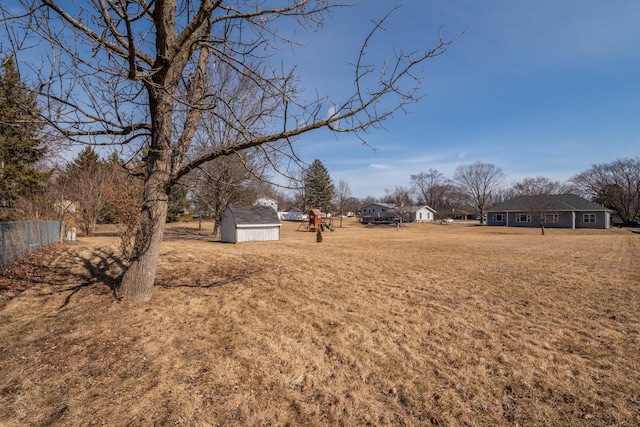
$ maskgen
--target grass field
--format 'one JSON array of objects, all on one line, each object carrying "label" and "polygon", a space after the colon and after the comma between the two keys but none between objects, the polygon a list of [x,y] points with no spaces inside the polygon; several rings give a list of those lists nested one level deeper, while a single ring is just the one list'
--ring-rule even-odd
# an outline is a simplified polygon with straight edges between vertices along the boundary
[{"label": "grass field", "polygon": [[284,223],[280,241],[232,245],[216,242],[190,224],[174,224],[167,230],[153,302],[134,306],[116,300],[112,289],[120,269],[116,251],[118,240],[105,229],[100,235],[38,251],[7,272],[0,280],[0,426],[49,425],[172,425],[437,426],[640,426],[640,235],[626,230],[546,230],[485,227],[462,224],[410,224],[398,231],[389,226],[364,227],[350,220],[318,244],[314,233],[298,232],[296,223]]}]

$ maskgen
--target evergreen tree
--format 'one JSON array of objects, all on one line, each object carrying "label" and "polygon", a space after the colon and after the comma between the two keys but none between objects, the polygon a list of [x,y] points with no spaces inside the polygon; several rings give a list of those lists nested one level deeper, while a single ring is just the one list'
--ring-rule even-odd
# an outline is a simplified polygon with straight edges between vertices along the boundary
[{"label": "evergreen tree", "polygon": [[36,169],[36,164],[43,159],[46,153],[46,147],[42,146],[39,137],[42,130],[42,124],[35,117],[38,113],[36,98],[22,83],[17,69],[12,58],[7,56],[0,65],[0,219],[7,220],[18,219],[22,216],[14,209],[20,199],[28,198],[43,191],[47,180],[50,174]]},{"label": "evergreen tree", "polygon": [[328,172],[320,160],[316,159],[306,170],[303,177],[304,192],[303,196],[304,200],[305,209],[319,209],[323,212],[332,212],[332,200],[334,199],[335,189],[334,185]]},{"label": "evergreen tree", "polygon": [[178,184],[174,184],[170,189],[169,196],[169,203],[167,217],[166,222],[176,222],[187,210],[188,212],[189,202],[187,198],[188,193],[188,189],[184,185]]},{"label": "evergreen tree", "polygon": [[70,175],[75,177],[80,175],[81,171],[86,171],[94,172],[102,166],[102,162],[99,155],[93,147],[88,146],[81,150],[75,158],[71,162],[67,164],[67,173]]}]

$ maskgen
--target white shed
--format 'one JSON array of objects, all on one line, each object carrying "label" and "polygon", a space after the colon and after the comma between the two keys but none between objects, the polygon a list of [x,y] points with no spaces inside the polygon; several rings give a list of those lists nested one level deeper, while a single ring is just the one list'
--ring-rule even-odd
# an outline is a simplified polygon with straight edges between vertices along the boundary
[{"label": "white shed", "polygon": [[279,241],[281,223],[276,212],[272,207],[264,206],[231,206],[226,209],[221,224],[221,238],[222,242],[235,243],[257,241]]}]

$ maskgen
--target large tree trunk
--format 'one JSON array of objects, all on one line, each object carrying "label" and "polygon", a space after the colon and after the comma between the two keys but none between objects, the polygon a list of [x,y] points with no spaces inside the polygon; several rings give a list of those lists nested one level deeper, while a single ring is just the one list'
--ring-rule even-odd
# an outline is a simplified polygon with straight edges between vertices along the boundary
[{"label": "large tree trunk", "polygon": [[134,243],[130,265],[123,276],[118,294],[123,300],[134,301],[147,301],[151,299],[164,231],[168,207],[168,192],[171,175],[171,154],[170,141],[172,134],[172,105],[170,97],[166,96],[158,98],[156,102],[150,102],[153,119],[151,142],[147,157],[147,176],[145,180],[142,209]]},{"label": "large tree trunk", "polygon": [[[202,116],[202,109],[192,107],[187,114],[183,130],[179,136],[173,134],[174,105],[177,86],[189,57],[188,48],[199,36],[208,34],[211,30],[211,22],[208,18],[214,6],[210,0],[201,9],[203,20],[198,26],[201,30],[191,33],[191,41],[176,45],[173,32],[176,2],[163,2],[163,10],[158,3],[154,17],[159,39],[164,39],[159,48],[160,55],[156,62],[157,71],[153,76],[153,82],[147,85],[151,118],[151,139],[147,154],[147,173],[144,190],[142,211],[133,249],[132,262],[123,277],[119,291],[121,298],[131,301],[149,301],[152,296],[168,208],[169,188],[195,133]],[[198,71],[191,80],[192,88],[188,96],[190,104],[197,105],[204,93],[204,75],[209,52],[205,45],[201,46],[197,64]],[[167,62],[167,56],[177,54],[182,49],[182,53],[174,57],[171,62]]]},{"label": "large tree trunk", "polygon": [[146,199],[142,210],[140,222],[136,235],[134,246],[134,257],[123,277],[119,291],[119,296],[125,300],[132,301],[149,301],[152,296],[157,267],[159,262],[160,249],[164,232],[168,203],[166,194],[158,194],[156,200],[150,203]]}]

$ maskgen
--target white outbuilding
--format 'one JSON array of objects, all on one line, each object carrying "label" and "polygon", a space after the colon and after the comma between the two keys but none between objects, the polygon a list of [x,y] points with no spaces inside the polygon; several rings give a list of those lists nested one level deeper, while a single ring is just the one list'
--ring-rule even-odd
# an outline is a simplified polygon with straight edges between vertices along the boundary
[{"label": "white outbuilding", "polygon": [[279,240],[281,223],[276,212],[272,207],[266,206],[231,206],[226,209],[221,224],[221,242],[234,243],[258,241],[275,241]]},{"label": "white outbuilding", "polygon": [[437,213],[434,209],[427,205],[422,206],[418,206],[412,207],[413,216],[413,220],[418,223],[427,222],[433,222],[435,218],[436,213]]}]

